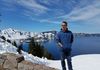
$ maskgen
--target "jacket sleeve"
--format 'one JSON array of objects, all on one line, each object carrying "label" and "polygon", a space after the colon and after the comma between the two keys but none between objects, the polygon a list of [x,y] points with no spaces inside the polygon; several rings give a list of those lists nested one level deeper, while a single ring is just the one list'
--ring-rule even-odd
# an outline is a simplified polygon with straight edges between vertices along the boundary
[{"label": "jacket sleeve", "polygon": [[74,37],[72,32],[71,35],[71,43],[73,43]]},{"label": "jacket sleeve", "polygon": [[56,37],[56,41],[57,43],[61,42],[60,39],[59,33],[57,33],[55,39]]}]

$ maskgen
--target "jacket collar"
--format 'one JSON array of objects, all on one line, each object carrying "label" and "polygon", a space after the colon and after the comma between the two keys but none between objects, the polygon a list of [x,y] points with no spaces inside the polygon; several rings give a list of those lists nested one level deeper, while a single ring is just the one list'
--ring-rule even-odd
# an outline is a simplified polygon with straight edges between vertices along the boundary
[{"label": "jacket collar", "polygon": [[61,28],[61,32],[69,32],[69,31],[67,27],[66,31],[63,31]]}]

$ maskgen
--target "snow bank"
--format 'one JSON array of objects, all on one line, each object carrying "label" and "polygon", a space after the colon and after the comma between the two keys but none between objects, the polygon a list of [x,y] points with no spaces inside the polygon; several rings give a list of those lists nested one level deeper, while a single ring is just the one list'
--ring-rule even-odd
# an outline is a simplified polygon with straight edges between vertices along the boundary
[{"label": "snow bank", "polygon": [[[46,65],[47,63],[47,59],[45,58],[40,58],[27,53],[27,52],[22,51],[22,54],[25,58],[25,60],[28,60],[34,63],[42,64]],[[0,42],[0,54],[2,54],[8,52],[18,54],[16,50],[17,50],[17,48],[11,44],[6,42]]]},{"label": "snow bank", "polygon": [[73,60],[72,63],[73,61],[73,66],[74,70],[100,70],[100,54],[88,54],[86,55],[82,55],[73,57],[72,60]]},{"label": "snow bank", "polygon": [[[100,54],[89,54],[87,55],[80,55],[73,57],[72,58],[73,70],[100,70]],[[60,60],[54,60],[56,61],[50,60],[47,61],[49,62],[48,66],[59,69],[60,70],[62,70],[61,65],[61,64]],[[67,66],[67,65],[66,63],[66,68]],[[65,62],[67,63],[67,61]]]}]

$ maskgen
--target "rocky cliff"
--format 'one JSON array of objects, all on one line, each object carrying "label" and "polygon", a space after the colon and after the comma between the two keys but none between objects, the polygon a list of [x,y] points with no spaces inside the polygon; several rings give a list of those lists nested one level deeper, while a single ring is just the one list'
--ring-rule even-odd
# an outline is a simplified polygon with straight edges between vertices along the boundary
[{"label": "rocky cliff", "polygon": [[29,61],[24,60],[24,57],[20,55],[18,55],[11,53],[6,53],[4,54],[0,54],[0,70],[56,70],[56,69],[48,67],[44,65],[41,65],[33,63]]}]

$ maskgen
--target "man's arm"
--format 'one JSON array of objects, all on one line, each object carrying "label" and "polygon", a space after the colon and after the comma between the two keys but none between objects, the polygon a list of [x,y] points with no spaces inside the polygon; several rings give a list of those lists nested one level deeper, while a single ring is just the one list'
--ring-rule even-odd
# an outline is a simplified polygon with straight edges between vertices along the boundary
[{"label": "man's arm", "polygon": [[73,43],[74,37],[72,32],[71,35],[71,43]]},{"label": "man's arm", "polygon": [[58,46],[62,47],[61,40],[60,39],[59,32],[56,36],[56,41],[58,45]]}]

